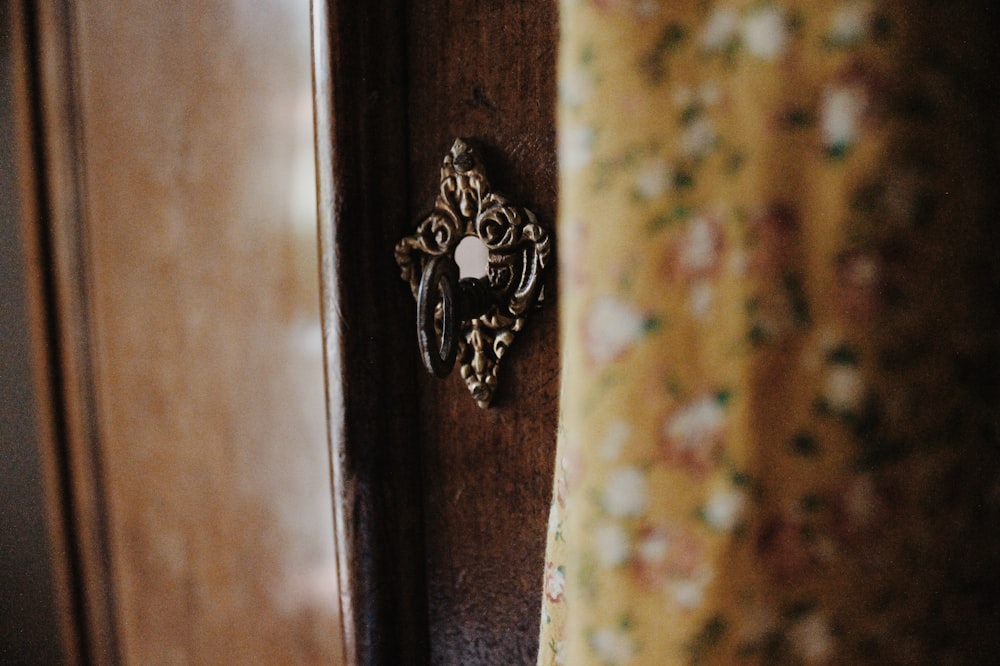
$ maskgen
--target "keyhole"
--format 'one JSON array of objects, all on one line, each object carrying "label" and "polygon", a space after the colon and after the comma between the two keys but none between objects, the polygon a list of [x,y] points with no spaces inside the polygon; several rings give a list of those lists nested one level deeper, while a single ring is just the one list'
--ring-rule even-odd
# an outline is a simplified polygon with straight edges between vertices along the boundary
[{"label": "keyhole", "polygon": [[455,261],[459,268],[460,278],[482,278],[487,275],[488,267],[488,248],[477,236],[465,236],[458,244],[455,250]]}]

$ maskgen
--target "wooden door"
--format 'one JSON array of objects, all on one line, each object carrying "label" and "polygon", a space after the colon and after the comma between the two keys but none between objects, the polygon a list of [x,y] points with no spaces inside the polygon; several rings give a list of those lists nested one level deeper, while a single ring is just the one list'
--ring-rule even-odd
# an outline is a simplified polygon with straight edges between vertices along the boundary
[{"label": "wooden door", "polygon": [[[166,3],[123,0],[24,2],[5,4],[3,35],[14,34],[15,67],[3,69],[18,104],[12,122],[16,158],[17,226],[26,241],[20,288],[28,293],[27,323],[18,324],[29,339],[32,400],[37,437],[10,445],[42,451],[36,488],[44,491],[51,529],[34,524],[47,539],[49,571],[31,593],[57,602],[34,604],[65,627],[61,659],[67,663],[124,664],[343,664],[319,291],[308,0],[187,0]],[[0,656],[6,663],[55,663],[58,622],[49,625],[46,638],[29,626],[34,641]]]},{"label": "wooden door", "polygon": [[534,313],[504,360],[495,405],[485,411],[476,406],[456,372],[442,381],[427,375],[417,360],[414,301],[393,260],[393,247],[429,209],[438,188],[440,162],[457,136],[471,138],[482,151],[494,187],[537,213],[551,227],[555,221],[556,177],[554,126],[556,3],[447,0],[368,2],[317,0],[314,5],[322,240],[327,268],[326,298],[340,315],[326,323],[339,344],[330,376],[342,378],[345,389],[333,408],[343,566],[351,604],[345,610],[349,651],[359,663],[529,664],[536,656],[541,583],[557,419],[558,347],[554,265],[549,267],[544,308]]},{"label": "wooden door", "polygon": [[[547,279],[548,303],[531,318],[506,358],[493,408],[480,410],[456,375],[441,382],[426,375],[416,359],[413,301],[393,259],[393,247],[433,202],[441,159],[456,137],[470,137],[482,150],[494,185],[552,226],[555,214],[554,97],[555,3],[314,1],[312,21],[315,122],[309,67],[309,15],[306,0],[143,2],[21,2],[2,18],[13,29],[23,68],[14,70],[17,212],[26,250],[17,287],[26,293],[25,322],[4,316],[25,332],[38,452],[34,490],[50,523],[38,540],[50,555],[34,592],[51,597],[38,611],[63,627],[62,654],[68,663],[210,663],[519,664],[534,661],[556,418],[558,353],[554,266]],[[317,250],[314,174],[319,174],[319,254]]]}]

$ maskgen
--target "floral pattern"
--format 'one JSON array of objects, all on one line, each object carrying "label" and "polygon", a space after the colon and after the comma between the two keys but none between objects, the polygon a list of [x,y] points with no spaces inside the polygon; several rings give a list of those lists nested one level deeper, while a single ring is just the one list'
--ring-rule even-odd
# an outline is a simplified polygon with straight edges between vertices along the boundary
[{"label": "floral pattern", "polygon": [[986,2],[838,0],[562,0],[559,92],[561,300],[564,331],[562,413],[544,574],[539,664],[887,664],[985,663],[997,650],[995,589],[1000,589],[1000,440],[997,427],[997,270],[984,248],[993,247],[994,154],[975,147],[992,140],[988,100],[994,74],[979,63],[989,37]]}]

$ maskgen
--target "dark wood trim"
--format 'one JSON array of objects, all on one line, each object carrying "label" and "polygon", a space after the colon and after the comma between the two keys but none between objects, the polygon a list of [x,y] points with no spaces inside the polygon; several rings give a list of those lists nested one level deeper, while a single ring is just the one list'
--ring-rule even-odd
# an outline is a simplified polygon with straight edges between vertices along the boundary
[{"label": "dark wood trim", "polygon": [[76,628],[65,633],[74,644],[67,651],[78,656],[81,663],[103,664],[120,662],[116,635],[114,601],[101,464],[90,319],[84,206],[83,149],[81,135],[72,2],[25,2],[26,32],[29,40],[32,112],[35,123],[32,150],[35,162],[38,257],[42,282],[46,338],[48,399],[53,433],[52,464],[60,497],[62,528],[69,572],[65,578]]},{"label": "dark wood trim", "polygon": [[[361,3],[350,0],[314,0],[314,49],[321,241],[333,471],[349,664],[533,663],[537,649],[539,601],[555,439],[558,390],[558,318],[553,298],[531,318],[503,370],[502,386],[491,410],[478,409],[459,377],[429,378],[417,364],[412,297],[393,260],[393,248],[433,202],[442,158],[457,136],[472,138],[482,148],[494,186],[554,226],[556,180],[554,131],[556,4],[500,5],[449,0],[417,6],[400,1]],[[546,292],[554,296],[554,261]]]},{"label": "dark wood trim", "polygon": [[[530,314],[499,368],[497,391],[488,410],[477,408],[457,371],[442,381],[420,371],[416,396],[419,403],[429,629],[432,664],[535,664],[537,654],[546,529],[550,505],[557,424],[559,357],[556,264],[554,255],[545,275],[546,303]],[[555,229],[557,179],[554,117],[556,90],[557,4],[553,2],[469,2],[465,0],[440,0],[407,4],[407,113],[411,226],[432,203],[439,184],[439,163],[457,136],[477,142],[493,188],[531,210],[552,232],[555,254],[560,251]],[[405,318],[397,325],[410,328]]]},{"label": "dark wood trim", "polygon": [[399,353],[413,346],[411,330],[397,326],[401,313],[414,309],[406,290],[397,288],[399,280],[392,249],[408,225],[408,201],[404,67],[405,5],[401,2],[368,3],[351,0],[313,0],[314,71],[320,208],[320,242],[332,455],[347,654],[349,664],[420,664],[428,662],[419,453],[415,385],[416,355]]},{"label": "dark wood trim", "polygon": [[51,366],[45,238],[39,217],[39,185],[31,31],[22,2],[0,4],[0,117],[7,139],[0,144],[0,264],[0,357],[5,365],[0,390],[3,415],[0,419],[0,548],[11,570],[5,573],[0,595],[4,610],[0,615],[0,643],[4,658],[13,663],[80,663],[80,637],[76,616],[73,567],[64,555],[69,548],[64,494],[60,485],[61,469],[58,430],[53,424],[55,405]]}]

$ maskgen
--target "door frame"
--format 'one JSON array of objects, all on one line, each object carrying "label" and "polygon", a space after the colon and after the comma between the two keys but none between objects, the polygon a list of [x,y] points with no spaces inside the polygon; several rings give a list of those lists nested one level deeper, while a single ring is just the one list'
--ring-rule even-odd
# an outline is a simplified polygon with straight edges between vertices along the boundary
[{"label": "door frame", "polygon": [[400,2],[359,3],[348,0],[312,0],[314,81],[321,282],[336,528],[346,651],[351,664],[420,664],[429,661],[417,410],[414,399],[417,355],[398,353],[412,346],[412,335],[391,325],[399,311],[413,308],[402,291],[391,251],[407,219],[405,43],[404,4]]}]

